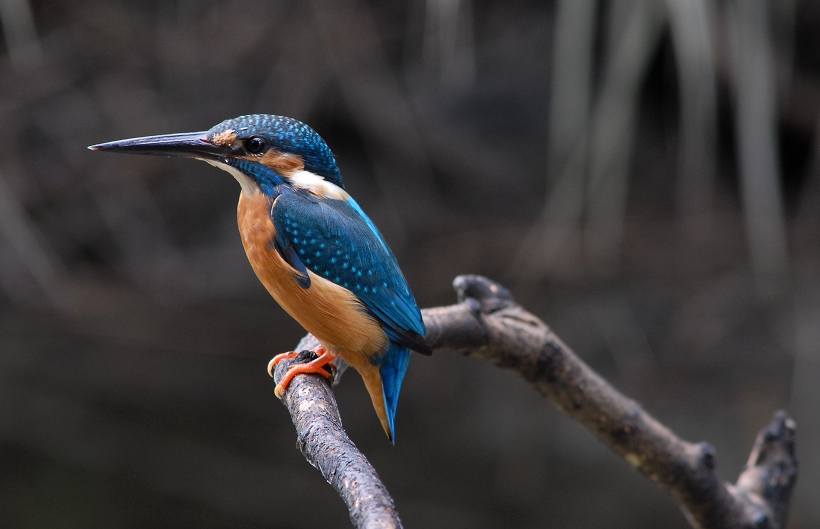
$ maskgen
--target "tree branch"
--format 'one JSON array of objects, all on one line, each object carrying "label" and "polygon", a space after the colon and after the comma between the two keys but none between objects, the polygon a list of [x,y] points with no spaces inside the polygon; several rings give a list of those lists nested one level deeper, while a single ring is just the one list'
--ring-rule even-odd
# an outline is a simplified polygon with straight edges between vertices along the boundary
[{"label": "tree branch", "polygon": [[[354,527],[372,529],[401,529],[402,525],[392,499],[370,463],[349,438],[343,428],[337,405],[328,381],[315,375],[305,376],[297,375],[291,382],[281,400],[290,413],[296,430],[299,449],[310,464],[316,468],[341,497],[347,506]],[[274,372],[274,380],[278,384],[290,365],[306,362],[316,357],[309,349],[320,344],[311,334],[300,340],[296,350],[302,352],[292,359],[280,361]]]},{"label": "tree branch", "polygon": [[[519,373],[563,412],[576,419],[639,471],[671,494],[693,527],[705,529],[731,528],[784,529],[791,492],[797,476],[797,462],[794,455],[794,422],[783,412],[777,412],[769,425],[758,436],[748,462],[735,484],[724,483],[715,471],[715,450],[707,443],[691,443],[681,439],[641,408],[636,402],[623,396],[575,355],[545,324],[517,304],[507,289],[481,276],[458,276],[454,282],[459,304],[423,310],[428,342],[435,349],[450,349]],[[283,401],[291,412],[302,452],[340,494],[348,506],[355,527],[401,527],[392,501],[372,467],[345,435],[329,385],[321,378],[296,376]],[[278,382],[284,372],[283,364],[276,369],[275,378]],[[309,335],[298,348],[310,347]]]}]

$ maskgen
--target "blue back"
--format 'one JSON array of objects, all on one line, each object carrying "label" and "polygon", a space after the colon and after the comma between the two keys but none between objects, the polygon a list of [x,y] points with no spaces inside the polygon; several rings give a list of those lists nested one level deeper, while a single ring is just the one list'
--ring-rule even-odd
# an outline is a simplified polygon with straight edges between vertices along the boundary
[{"label": "blue back", "polygon": [[353,200],[320,199],[306,193],[282,186],[270,213],[276,230],[275,247],[299,274],[298,282],[305,288],[311,287],[307,270],[351,291],[378,322],[390,341],[387,349],[369,359],[379,369],[390,440],[395,443],[394,421],[399,394],[412,349],[428,355],[431,351],[424,338],[424,326],[420,311],[392,253],[373,224]]},{"label": "blue back", "polygon": [[[283,188],[271,213],[277,234],[275,242],[281,254],[287,254],[287,248],[292,247],[304,267],[321,276],[351,291],[363,304],[379,323],[391,341],[420,352],[429,353],[429,348],[424,340],[424,325],[417,305],[395,258],[376,229],[353,201],[322,200],[304,193]],[[291,263],[298,271],[298,264]]]}]

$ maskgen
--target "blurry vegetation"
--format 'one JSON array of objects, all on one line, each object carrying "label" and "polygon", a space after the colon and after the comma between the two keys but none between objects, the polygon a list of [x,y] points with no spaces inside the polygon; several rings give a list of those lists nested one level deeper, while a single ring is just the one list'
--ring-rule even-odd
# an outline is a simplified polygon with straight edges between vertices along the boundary
[{"label": "blurry vegetation", "polygon": [[[238,240],[233,209],[240,189],[223,173],[191,161],[108,156],[85,150],[90,143],[147,134],[201,130],[229,117],[255,112],[291,115],[317,128],[337,155],[348,188],[386,236],[423,307],[451,302],[450,281],[458,273],[481,273],[501,281],[595,368],[686,438],[714,441],[725,477],[737,474],[757,428],[782,406],[797,420],[801,469],[790,527],[819,525],[820,441],[820,168],[820,3],[809,0],[556,0],[551,2],[306,0],[301,2],[0,0],[0,527],[290,527],[345,526],[343,505],[293,448],[293,430],[263,370],[270,356],[293,346],[303,332],[273,302],[254,278]],[[351,375],[337,390],[347,431],[370,458],[394,496],[407,527],[687,527],[671,501],[511,376],[449,355],[413,359],[397,416],[398,446],[385,444],[362,385]]]}]

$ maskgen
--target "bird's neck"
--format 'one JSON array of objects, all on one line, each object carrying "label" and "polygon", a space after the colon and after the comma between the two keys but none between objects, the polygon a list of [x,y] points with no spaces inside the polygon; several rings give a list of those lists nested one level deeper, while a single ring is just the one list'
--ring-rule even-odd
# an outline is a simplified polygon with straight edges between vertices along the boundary
[{"label": "bird's neck", "polygon": [[[231,174],[240,185],[245,196],[250,197],[260,192],[271,197],[275,197],[285,188],[298,192],[306,193],[320,199],[333,199],[346,201],[350,198],[348,193],[341,187],[310,171],[302,169],[274,171],[271,167],[264,165],[249,166],[258,170],[254,174],[258,172],[266,173],[255,178],[246,173],[243,167],[208,159],[203,159],[208,163]],[[248,163],[243,160],[238,163]]]}]

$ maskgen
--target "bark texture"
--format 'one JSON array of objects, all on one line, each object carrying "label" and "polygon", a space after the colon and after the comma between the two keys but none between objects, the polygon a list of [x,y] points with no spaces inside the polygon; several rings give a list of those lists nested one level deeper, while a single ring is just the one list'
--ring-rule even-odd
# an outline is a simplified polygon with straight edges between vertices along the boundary
[{"label": "bark texture", "polygon": [[[349,438],[343,428],[337,405],[328,381],[316,375],[296,375],[281,400],[291,415],[297,434],[298,447],[309,463],[316,468],[341,497],[347,506],[354,527],[372,529],[400,529],[402,525],[392,499],[370,463]],[[292,359],[284,360],[278,364],[274,372],[274,379],[278,382],[284,375],[289,365],[308,361],[316,357],[309,349],[319,345],[314,336],[307,335],[295,349],[302,352]]]}]

